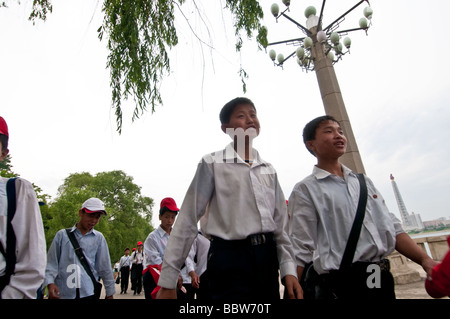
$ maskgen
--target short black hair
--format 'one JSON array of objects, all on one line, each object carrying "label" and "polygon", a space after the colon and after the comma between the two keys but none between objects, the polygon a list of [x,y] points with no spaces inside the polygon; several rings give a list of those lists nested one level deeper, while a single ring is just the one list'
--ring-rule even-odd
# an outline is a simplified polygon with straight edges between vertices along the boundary
[{"label": "short black hair", "polygon": [[7,135],[1,134],[0,135],[0,141],[2,145],[2,151],[7,150],[8,148],[8,141],[9,139]]},{"label": "short black hair", "polygon": [[162,215],[166,212],[169,211],[169,212],[173,212],[177,214],[178,214],[178,211],[173,211],[166,207],[166,206],[162,206],[164,207],[160,208],[159,214]]},{"label": "short black hair", "polygon": [[320,124],[324,122],[331,121],[338,123],[339,123],[334,117],[327,115],[323,116],[321,116],[314,119],[305,125],[304,129],[303,130],[303,141],[307,149],[311,154],[316,155],[306,146],[306,142],[309,141],[314,140],[316,135],[316,131]]},{"label": "short black hair", "polygon": [[255,110],[256,112],[256,109],[254,103],[249,99],[245,97],[238,97],[234,99],[225,104],[222,109],[219,116],[220,118],[221,124],[225,124],[229,123],[231,115],[233,111],[238,105],[247,104],[251,105]]}]

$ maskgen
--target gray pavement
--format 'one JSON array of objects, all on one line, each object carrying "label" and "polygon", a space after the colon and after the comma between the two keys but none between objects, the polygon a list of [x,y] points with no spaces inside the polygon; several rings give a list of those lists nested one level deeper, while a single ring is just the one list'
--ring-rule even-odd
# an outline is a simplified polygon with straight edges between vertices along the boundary
[{"label": "gray pavement", "polygon": [[[418,265],[412,262],[407,265],[411,268],[418,271],[422,280],[416,282],[399,285],[396,285],[395,290],[397,299],[434,299],[427,294],[424,285],[426,275],[423,269]],[[143,290],[140,295],[133,295],[133,291],[130,289],[131,285],[130,282],[127,294],[120,294],[120,284],[116,284],[116,293],[114,296],[115,299],[145,299]],[[283,296],[283,287],[284,286],[280,285],[280,295]],[[102,298],[104,298],[104,289],[102,290],[103,295]],[[442,299],[450,299],[446,297]]]},{"label": "gray pavement", "polygon": [[408,262],[408,267],[419,272],[421,281],[398,285],[400,284],[395,285],[395,290],[397,299],[435,299],[428,295],[425,289],[425,284],[426,274],[422,267],[415,263],[411,261]]}]

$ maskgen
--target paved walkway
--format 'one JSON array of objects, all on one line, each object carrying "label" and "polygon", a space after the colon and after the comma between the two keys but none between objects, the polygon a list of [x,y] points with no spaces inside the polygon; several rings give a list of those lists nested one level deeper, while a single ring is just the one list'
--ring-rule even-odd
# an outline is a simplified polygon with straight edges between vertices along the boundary
[{"label": "paved walkway", "polygon": [[396,295],[397,299],[435,299],[428,295],[425,289],[425,284],[426,274],[422,267],[415,263],[410,261],[408,264],[408,267],[419,272],[421,280],[417,282],[409,283],[395,286]]},{"label": "paved walkway", "polygon": [[[410,261],[409,267],[419,272],[421,279],[420,281],[401,285],[396,285],[395,290],[397,299],[433,299],[427,293],[424,287],[424,283],[426,275],[422,268],[418,265]],[[127,294],[120,294],[120,284],[116,284],[116,293],[114,296],[115,299],[145,299],[143,290],[140,295],[133,295],[133,292],[130,288],[132,283],[129,283],[129,288]],[[280,290],[282,296],[283,294],[283,286]],[[104,288],[103,293],[104,295]]]}]

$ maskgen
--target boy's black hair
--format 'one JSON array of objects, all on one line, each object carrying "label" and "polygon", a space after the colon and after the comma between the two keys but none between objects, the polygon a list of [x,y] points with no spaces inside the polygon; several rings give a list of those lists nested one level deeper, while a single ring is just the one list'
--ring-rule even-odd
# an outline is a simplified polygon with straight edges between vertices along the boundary
[{"label": "boy's black hair", "polygon": [[0,140],[2,144],[2,151],[6,150],[7,148],[8,150],[8,141],[9,139],[7,135],[1,134],[0,135]]},{"label": "boy's black hair", "polygon": [[315,156],[315,154],[306,146],[306,142],[309,141],[314,140],[316,135],[316,131],[320,124],[327,121],[332,121],[338,123],[339,123],[334,117],[327,115],[323,116],[321,116],[314,119],[305,125],[304,129],[303,130],[303,141],[308,151]]},{"label": "boy's black hair", "polygon": [[167,206],[162,206],[164,207],[160,208],[159,214],[161,215],[168,211],[170,212],[174,212],[174,213],[178,214],[178,211],[173,211],[166,207]]},{"label": "boy's black hair", "polygon": [[256,110],[254,103],[249,99],[244,97],[238,97],[234,99],[225,104],[222,109],[219,116],[220,118],[221,124],[225,124],[229,123],[231,115],[236,106],[244,104],[249,104]]}]

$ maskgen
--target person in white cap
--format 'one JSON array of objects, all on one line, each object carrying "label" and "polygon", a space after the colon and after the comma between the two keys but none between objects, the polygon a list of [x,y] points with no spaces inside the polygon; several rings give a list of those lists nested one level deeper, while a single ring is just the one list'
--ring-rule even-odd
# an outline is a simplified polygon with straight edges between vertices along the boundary
[{"label": "person in white cap", "polygon": [[81,263],[77,255],[69,237],[69,233],[73,234],[77,240],[94,276],[96,280],[101,279],[105,288],[106,295],[105,299],[112,299],[115,292],[115,283],[112,272],[108,246],[103,234],[93,229],[103,215],[107,214],[105,210],[103,202],[97,198],[90,198],[84,202],[79,212],[80,220],[70,229],[63,229],[57,232],[49,249],[47,256],[47,265],[45,275],[45,283],[48,288],[48,293],[49,299],[95,299],[95,289],[93,281]]},{"label": "person in white cap", "polygon": [[[37,299],[37,293],[44,280],[46,260],[46,244],[42,219],[36,194],[31,183],[23,178],[10,179],[0,176],[0,293],[0,299]],[[4,160],[9,153],[8,146],[9,133],[6,122],[0,115],[0,163]],[[7,202],[9,197],[12,202]]]}]

